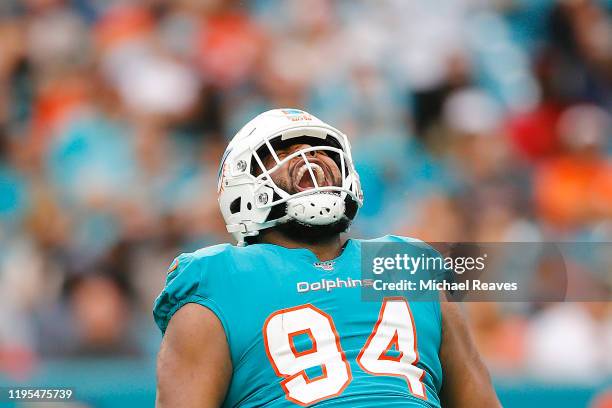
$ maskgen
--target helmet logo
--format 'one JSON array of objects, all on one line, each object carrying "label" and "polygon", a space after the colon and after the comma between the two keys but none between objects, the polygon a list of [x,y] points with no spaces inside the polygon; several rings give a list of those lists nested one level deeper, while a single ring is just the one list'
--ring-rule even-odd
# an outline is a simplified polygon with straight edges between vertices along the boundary
[{"label": "helmet logo", "polygon": [[281,110],[286,116],[289,120],[293,121],[312,120],[312,116],[306,112],[303,111],[298,109],[285,109]]}]

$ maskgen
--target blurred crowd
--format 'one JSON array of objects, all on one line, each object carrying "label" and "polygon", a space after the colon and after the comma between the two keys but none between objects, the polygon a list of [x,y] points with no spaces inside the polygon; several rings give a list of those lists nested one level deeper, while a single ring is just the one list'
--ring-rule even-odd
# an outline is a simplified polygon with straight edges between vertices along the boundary
[{"label": "blurred crowd", "polygon": [[[359,238],[394,233],[432,241],[574,241],[591,242],[612,241],[612,2],[604,0],[408,0],[255,0],[242,2],[230,0],[2,0],[0,12],[0,372],[24,377],[44,358],[152,356],[160,337],[152,324],[151,305],[162,286],[169,263],[178,253],[229,240],[216,200],[216,170],[227,141],[254,115],[274,107],[301,107],[345,132],[351,139],[366,201],[350,233]],[[612,375],[612,309],[609,302],[536,305],[476,303],[465,305],[479,347],[495,375],[527,374],[557,381],[594,381]],[[588,265],[581,265],[581,278],[590,279]]]}]

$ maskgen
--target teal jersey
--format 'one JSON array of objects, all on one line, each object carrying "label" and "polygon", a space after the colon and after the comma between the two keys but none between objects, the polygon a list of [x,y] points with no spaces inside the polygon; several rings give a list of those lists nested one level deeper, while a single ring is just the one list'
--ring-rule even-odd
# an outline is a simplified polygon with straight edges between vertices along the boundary
[{"label": "teal jersey", "polygon": [[[363,240],[349,239],[340,257],[332,261],[319,262],[314,254],[306,249],[289,249],[271,244],[258,244],[241,247],[223,244],[180,255],[172,264],[163,291],[156,300],[153,315],[163,334],[174,312],[187,303],[197,303],[211,310],[219,319],[225,331],[234,372],[223,407],[290,407],[305,406],[328,407],[440,407],[439,394],[442,382],[442,372],[439,354],[441,339],[441,314],[439,302],[413,302],[402,297],[392,297],[377,301],[362,301],[360,253]],[[420,242],[396,236],[387,236],[372,241],[379,242]],[[433,252],[426,244],[418,244]]]}]

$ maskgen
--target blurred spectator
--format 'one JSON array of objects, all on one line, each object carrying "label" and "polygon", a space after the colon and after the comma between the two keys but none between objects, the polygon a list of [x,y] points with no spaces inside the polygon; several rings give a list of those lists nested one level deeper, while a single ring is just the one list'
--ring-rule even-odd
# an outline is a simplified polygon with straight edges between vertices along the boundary
[{"label": "blurred spectator", "polygon": [[550,51],[552,60],[551,81],[555,84],[557,94],[567,102],[588,102],[600,104],[607,109],[612,109],[612,75],[610,69],[612,62],[612,23],[609,15],[604,8],[603,2],[592,0],[579,0],[575,1],[559,1],[551,12],[549,21],[551,42]]},{"label": "blurred spectator", "polygon": [[592,302],[583,304],[573,303],[553,304],[543,311],[530,322],[525,343],[527,347],[526,363],[530,373],[538,379],[564,383],[572,383],[576,382],[591,383],[608,378],[612,370],[612,357],[609,351],[612,347],[612,315],[609,303],[601,303]]},{"label": "blurred spectator", "polygon": [[578,105],[566,110],[560,118],[557,130],[563,145],[563,154],[546,160],[538,167],[534,179],[535,199],[543,220],[560,229],[574,228],[592,225],[612,217],[612,162],[605,152],[605,141],[612,133],[612,120],[609,114],[596,106]]},{"label": "blurred spectator", "polygon": [[[440,65],[448,67],[444,80],[435,87],[422,90],[417,90],[414,94],[414,116],[416,134],[428,141],[435,143],[436,141],[428,140],[435,137],[432,133],[441,122],[443,114],[445,102],[451,93],[469,85],[471,81],[471,76],[470,67],[464,55],[454,55],[448,57],[448,62]],[[458,106],[453,106],[455,111],[446,113],[452,116],[451,120],[461,120],[465,121],[474,120],[479,120],[484,111],[477,115],[471,114],[476,106],[465,106],[471,113],[463,112],[457,112]],[[446,141],[441,140],[436,142],[444,145]],[[454,105],[459,103],[457,100]]]},{"label": "blurred spectator", "polygon": [[73,283],[70,293],[70,308],[75,322],[77,338],[77,344],[73,354],[78,355],[102,356],[115,355],[133,355],[138,354],[135,345],[130,343],[130,338],[127,330],[129,326],[129,309],[126,295],[113,280],[100,276],[92,276]]},{"label": "blurred spectator", "polygon": [[[67,281],[67,303],[56,310],[41,311],[40,320],[40,350],[46,355],[60,355],[66,357],[79,357],[139,356],[140,352],[135,337],[130,309],[129,293],[122,281],[115,276],[94,271],[81,276],[75,276]],[[60,310],[65,307],[65,311]]]},{"label": "blurred spectator", "polygon": [[505,316],[500,304],[479,302],[477,303],[466,303],[467,315],[470,321],[477,347],[483,358],[493,372],[501,374],[513,374],[519,372],[526,357],[526,334],[528,322],[525,317],[518,315],[511,315]]}]

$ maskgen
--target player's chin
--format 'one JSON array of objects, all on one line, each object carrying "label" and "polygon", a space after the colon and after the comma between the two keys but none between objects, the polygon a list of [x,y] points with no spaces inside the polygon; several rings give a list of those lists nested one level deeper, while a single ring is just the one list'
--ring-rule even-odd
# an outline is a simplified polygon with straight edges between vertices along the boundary
[{"label": "player's chin", "polygon": [[290,220],[287,222],[276,227],[281,232],[287,237],[297,241],[309,244],[321,243],[334,238],[339,234],[345,232],[348,228],[350,224],[350,220],[343,216],[341,219],[330,224],[324,225],[312,225],[303,223],[296,220]]}]

